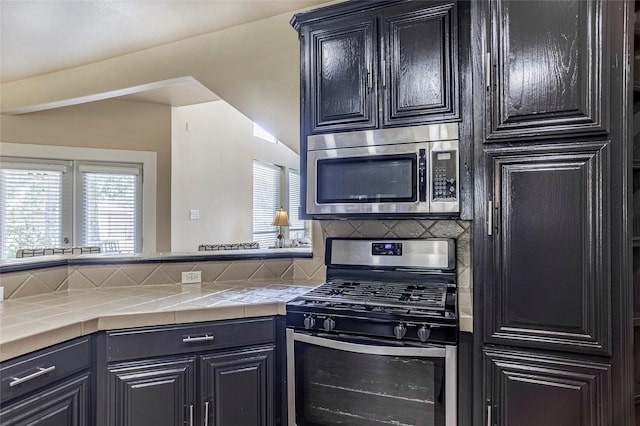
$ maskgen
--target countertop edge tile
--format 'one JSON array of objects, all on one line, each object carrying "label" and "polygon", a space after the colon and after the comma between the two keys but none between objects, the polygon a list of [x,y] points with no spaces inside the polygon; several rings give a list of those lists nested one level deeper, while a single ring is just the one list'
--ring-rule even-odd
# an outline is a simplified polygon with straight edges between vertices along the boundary
[{"label": "countertop edge tile", "polygon": [[[220,320],[286,314],[286,299],[291,299],[318,285],[320,282],[293,280],[265,280],[262,284],[254,282],[243,285],[240,281],[234,282],[230,288],[256,291],[255,302],[251,301],[250,295],[236,302],[230,300],[225,303],[210,306],[194,307],[185,299],[185,306],[169,306],[163,310],[145,310],[139,306],[126,304],[134,293],[148,294],[148,289],[144,287],[126,287],[110,290],[109,294],[117,294],[121,291],[122,307],[114,299],[110,302],[114,307],[113,311],[101,312],[87,315],[87,311],[71,309],[68,313],[77,315],[69,315],[68,319],[51,325],[34,332],[29,331],[28,323],[25,323],[25,331],[13,334],[7,339],[2,339],[3,328],[0,321],[0,361],[4,361],[78,337],[100,331],[138,327],[167,325],[183,323],[215,321]],[[28,298],[24,298],[24,302],[10,301],[0,302],[0,308],[6,302],[25,310],[19,315],[28,317],[34,308],[43,309],[41,305],[28,303]],[[262,290],[269,289],[274,285],[285,286],[280,294],[276,292],[272,297],[265,297]],[[210,294],[205,287],[199,287],[195,292],[202,292],[202,298],[214,297],[221,298],[220,293],[214,291]],[[158,301],[172,294],[176,295],[183,294],[171,286],[167,286],[168,293],[158,292]],[[77,292],[73,290],[65,290],[66,296],[71,297],[75,294],[84,301],[89,291]],[[95,296],[99,301],[102,293],[96,289]],[[55,306],[56,300],[52,298],[50,306]]]},{"label": "countertop edge tile", "polygon": [[66,325],[55,327],[45,331],[30,335],[4,343],[0,347],[0,363],[12,358],[41,349],[79,337],[83,335],[81,322],[77,322]]}]

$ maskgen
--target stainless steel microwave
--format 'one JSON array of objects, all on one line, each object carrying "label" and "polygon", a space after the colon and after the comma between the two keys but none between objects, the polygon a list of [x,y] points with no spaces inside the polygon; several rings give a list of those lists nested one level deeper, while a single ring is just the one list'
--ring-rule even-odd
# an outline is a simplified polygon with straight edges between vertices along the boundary
[{"label": "stainless steel microwave", "polygon": [[459,135],[457,123],[437,124],[308,136],[307,144],[307,213],[313,215],[351,215],[374,214],[386,215],[425,214],[454,214],[459,212],[460,193],[459,180]]}]

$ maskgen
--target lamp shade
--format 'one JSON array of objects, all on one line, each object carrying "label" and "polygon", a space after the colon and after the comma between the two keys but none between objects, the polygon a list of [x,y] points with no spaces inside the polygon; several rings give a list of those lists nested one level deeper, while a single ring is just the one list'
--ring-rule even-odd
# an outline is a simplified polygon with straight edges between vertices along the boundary
[{"label": "lamp shade", "polygon": [[283,208],[282,205],[278,211],[277,211],[272,225],[275,226],[290,226],[287,213]]}]

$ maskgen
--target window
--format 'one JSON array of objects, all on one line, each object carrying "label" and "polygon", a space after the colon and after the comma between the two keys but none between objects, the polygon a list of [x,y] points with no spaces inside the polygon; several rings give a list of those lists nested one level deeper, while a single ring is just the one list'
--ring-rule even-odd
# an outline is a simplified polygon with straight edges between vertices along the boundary
[{"label": "window", "polygon": [[121,167],[94,165],[80,165],[79,170],[81,192],[80,236],[81,246],[100,246],[103,252],[113,252],[132,253],[139,252],[141,248],[140,230],[141,226],[141,215],[136,213],[141,210],[141,189],[140,168],[132,167]]},{"label": "window", "polygon": [[289,170],[288,176],[289,196],[289,218],[290,222],[289,233],[289,238],[293,239],[296,238],[301,238],[307,236],[306,223],[305,221],[299,218],[301,197],[300,188],[301,181],[300,178],[300,172],[296,170]]},{"label": "window", "polygon": [[272,225],[276,212],[280,206],[280,182],[281,168],[276,166],[254,161],[253,166],[253,241],[260,243],[260,247],[263,248],[274,246],[277,236],[279,232],[279,228]]},{"label": "window", "polygon": [[75,161],[31,159],[12,157],[0,157],[0,164],[0,247],[2,259],[14,258],[17,250],[23,248],[48,248],[95,245],[100,246],[103,252],[135,253],[142,249],[142,198],[141,194],[142,168],[141,164],[115,163],[94,163]]}]

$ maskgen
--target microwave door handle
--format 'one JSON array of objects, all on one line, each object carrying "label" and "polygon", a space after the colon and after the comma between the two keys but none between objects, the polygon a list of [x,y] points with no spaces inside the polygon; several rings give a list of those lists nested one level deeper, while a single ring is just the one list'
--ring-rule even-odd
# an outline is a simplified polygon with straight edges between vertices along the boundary
[{"label": "microwave door handle", "polygon": [[422,202],[427,202],[427,187],[426,183],[427,177],[427,172],[426,149],[419,149],[418,167],[419,201]]}]

